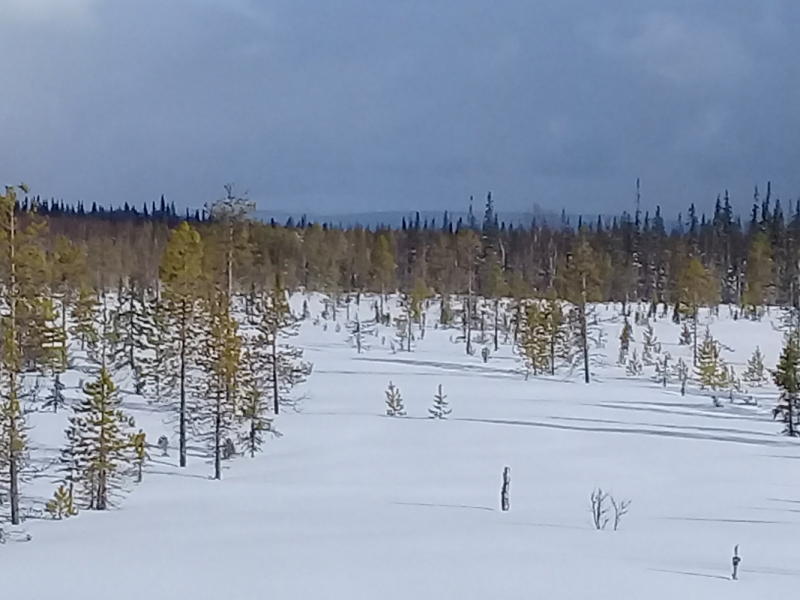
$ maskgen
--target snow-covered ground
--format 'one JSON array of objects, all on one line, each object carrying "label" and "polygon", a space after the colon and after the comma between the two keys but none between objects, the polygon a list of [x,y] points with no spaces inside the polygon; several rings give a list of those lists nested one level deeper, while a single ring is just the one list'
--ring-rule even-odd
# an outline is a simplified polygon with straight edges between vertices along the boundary
[{"label": "snow-covered ground", "polygon": [[[184,471],[174,466],[178,457],[160,458],[155,448],[142,483],[106,513],[85,511],[65,522],[31,517],[25,525],[33,541],[0,545],[0,598],[17,600],[290,598],[307,599],[525,599],[538,598],[755,599],[793,595],[800,580],[795,553],[800,532],[800,445],[782,436],[770,413],[776,393],[771,386],[753,391],[759,406],[724,402],[718,408],[692,385],[684,398],[674,383],[663,389],[646,375],[631,379],[615,363],[621,324],[613,307],[600,307],[599,314],[608,337],[604,365],[595,368],[596,382],[585,386],[577,373],[525,380],[509,345],[485,363],[452,340],[458,331],[429,329],[413,353],[391,352],[388,329],[369,339],[371,349],[359,355],[333,323],[305,322],[296,341],[315,365],[297,412],[287,411],[276,422],[284,437],[269,440],[262,455],[229,462],[222,482],[209,480],[211,466],[197,456]],[[761,322],[733,321],[723,306],[718,318],[704,316],[715,336],[730,349],[722,353],[740,372],[758,344],[772,367],[782,344],[775,311]],[[632,504],[618,531],[593,529],[589,496],[597,486]],[[34,457],[56,456],[67,414],[41,414],[33,418]],[[125,403],[153,442],[168,429],[162,412],[130,393]],[[688,356],[689,349],[677,346],[680,328],[666,318],[655,322],[655,332],[673,357]],[[408,417],[386,418],[384,392],[390,380],[401,389]],[[443,422],[426,418],[440,383],[454,412]],[[498,510],[503,467],[511,467],[511,511]],[[38,479],[24,491],[42,499],[53,492],[54,480]],[[739,582],[730,580],[732,550],[738,543],[742,560]],[[312,300],[312,314],[319,315],[319,299]],[[643,327],[635,327],[635,339],[641,344]],[[75,373],[67,386],[77,386]]]}]

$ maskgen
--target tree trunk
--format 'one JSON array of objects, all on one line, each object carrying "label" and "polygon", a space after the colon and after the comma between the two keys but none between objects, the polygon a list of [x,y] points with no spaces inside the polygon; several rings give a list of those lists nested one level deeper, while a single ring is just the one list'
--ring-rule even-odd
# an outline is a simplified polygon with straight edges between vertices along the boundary
[{"label": "tree trunk", "polygon": [[20,524],[19,487],[18,459],[16,450],[12,446],[16,444],[15,439],[17,435],[16,428],[15,418],[12,414],[11,430],[9,433],[11,440],[12,447],[10,451],[9,470],[9,475],[10,483],[9,488],[11,519],[12,526]]},{"label": "tree trunk", "polygon": [[186,348],[187,340],[186,323],[187,319],[186,310],[186,302],[184,299],[182,308],[182,312],[180,350],[180,397],[179,420],[179,463],[180,467],[186,467],[187,461],[187,446],[186,399]]},{"label": "tree trunk", "polygon": [[697,365],[697,339],[698,319],[698,315],[699,309],[695,306],[693,317],[693,363],[696,368]]},{"label": "tree trunk", "polygon": [[214,477],[216,480],[220,480],[222,475],[221,471],[222,423],[222,392],[218,383],[217,387],[216,398],[215,431],[214,432]]},{"label": "tree trunk", "polygon": [[273,387],[274,409],[275,416],[279,414],[279,396],[278,373],[277,344],[277,326],[276,329],[273,333],[272,348],[272,381]]},{"label": "tree trunk", "polygon": [[22,449],[17,447],[21,444],[19,429],[18,415],[20,411],[16,377],[19,366],[15,354],[19,354],[19,342],[17,338],[17,305],[19,293],[16,274],[16,223],[15,206],[10,211],[9,251],[10,271],[10,291],[11,295],[10,308],[10,343],[12,348],[6,350],[11,352],[10,364],[3,365],[8,369],[8,375],[10,379],[9,400],[9,446],[8,450],[9,468],[9,497],[12,525],[18,525],[20,521],[19,492],[19,455]]},{"label": "tree trunk", "polygon": [[500,298],[495,299],[494,322],[494,350],[496,353],[499,349],[499,310]]},{"label": "tree trunk", "polygon": [[585,383],[590,383],[590,372],[589,359],[588,338],[586,308],[586,301],[587,297],[586,290],[586,276],[584,275],[582,279],[582,292],[580,310],[580,328],[581,340],[584,364],[584,375]]},{"label": "tree trunk", "polygon": [[580,310],[580,329],[584,368],[584,379],[586,384],[590,383],[590,371],[589,358],[588,337],[586,315],[586,308],[585,303],[582,303]]}]

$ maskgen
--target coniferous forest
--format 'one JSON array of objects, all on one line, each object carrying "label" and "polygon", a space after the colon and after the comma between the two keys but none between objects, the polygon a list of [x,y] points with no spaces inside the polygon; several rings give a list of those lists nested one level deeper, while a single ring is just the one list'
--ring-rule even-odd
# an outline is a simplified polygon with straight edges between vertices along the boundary
[{"label": "coniferous forest", "polygon": [[800,201],[784,206],[780,199],[772,199],[769,184],[763,196],[756,187],[751,213],[745,218],[734,213],[727,195],[718,199],[709,213],[692,204],[683,212],[666,219],[660,208],[592,219],[562,217],[560,224],[533,221],[527,225],[506,224],[499,219],[490,194],[483,213],[453,222],[446,212],[437,220],[404,219],[401,227],[363,226],[346,227],[290,219],[287,223],[261,222],[247,218],[253,203],[235,196],[229,186],[227,197],[213,207],[181,214],[163,200],[137,209],[71,206],[26,195],[14,200],[20,225],[36,224],[36,246],[44,252],[48,270],[43,285],[77,299],[82,285],[96,291],[124,287],[143,291],[157,289],[164,252],[172,231],[185,221],[201,238],[204,252],[199,268],[208,282],[241,296],[269,290],[278,279],[286,290],[318,291],[333,295],[395,291],[410,293],[417,287],[439,296],[471,293],[485,298],[551,296],[569,299],[582,275],[588,275],[588,300],[682,305],[737,304],[750,311],[764,304],[797,306],[800,251]]},{"label": "coniferous forest", "polygon": [[[732,389],[736,378],[720,359],[718,342],[698,331],[698,309],[723,303],[735,306],[736,318],[761,319],[765,305],[798,306],[800,266],[800,201],[785,215],[780,201],[755,191],[751,215],[746,221],[734,213],[726,194],[708,215],[691,206],[668,225],[660,210],[560,223],[505,224],[498,216],[490,194],[482,215],[452,221],[445,212],[440,222],[411,218],[399,227],[345,227],[301,221],[281,224],[252,219],[253,203],[226,186],[226,196],[202,210],[180,214],[164,201],[137,209],[70,206],[32,196],[26,186],[13,186],[0,197],[2,352],[0,359],[0,483],[12,525],[22,521],[21,488],[35,472],[28,461],[28,418],[32,376],[52,379],[43,409],[72,411],[58,460],[58,485],[46,509],[55,518],[67,518],[82,509],[104,510],[113,504],[119,492],[143,478],[143,466],[153,448],[168,453],[169,439],[150,440],[123,408],[121,382],[164,409],[176,433],[178,465],[186,467],[189,444],[201,447],[215,479],[222,479],[224,460],[260,452],[267,437],[279,435],[272,420],[293,401],[292,389],[310,376],[313,368],[291,342],[306,314],[293,314],[287,298],[295,291],[323,293],[333,313],[368,293],[374,299],[374,319],[345,325],[360,354],[375,324],[390,325],[386,296],[396,294],[403,312],[397,320],[399,349],[412,350],[415,328],[424,318],[423,303],[435,298],[440,304],[440,325],[464,327],[467,354],[474,354],[472,330],[481,329],[485,363],[490,353],[486,331],[492,331],[495,352],[501,332],[517,346],[530,374],[555,374],[557,359],[581,365],[586,383],[590,381],[594,304],[605,302],[621,303],[626,325],[620,338],[620,363],[633,375],[654,364],[666,384],[670,368],[648,323],[642,357],[627,355],[630,338],[627,304],[646,305],[650,316],[669,315],[684,328],[682,343],[693,344],[693,360],[702,389]],[[798,410],[793,374],[797,372],[796,339],[790,337],[775,383],[785,392],[776,412],[795,436]],[[82,400],[67,408],[61,376],[71,368],[86,374]],[[440,419],[450,412],[440,385],[434,412]],[[684,390],[689,366],[679,364]],[[764,366],[750,369],[763,380]]]}]

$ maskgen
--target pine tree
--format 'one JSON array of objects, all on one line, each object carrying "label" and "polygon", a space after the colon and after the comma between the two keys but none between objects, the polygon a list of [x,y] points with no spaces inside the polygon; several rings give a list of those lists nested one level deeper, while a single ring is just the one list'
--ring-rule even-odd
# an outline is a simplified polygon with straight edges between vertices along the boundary
[{"label": "pine tree", "polygon": [[143,477],[143,470],[145,462],[149,457],[146,450],[147,446],[146,435],[140,428],[139,432],[131,436],[131,444],[134,455],[134,465],[136,473],[136,482],[141,484]]},{"label": "pine tree", "polygon": [[200,360],[204,375],[197,405],[193,411],[193,425],[200,438],[206,445],[211,455],[214,465],[214,479],[221,479],[223,454],[226,442],[234,431],[236,423],[237,396],[238,392],[237,379],[241,364],[241,341],[236,320],[230,315],[226,295],[219,291],[209,302],[210,306],[207,311],[209,318],[208,331]]},{"label": "pine tree", "polygon": [[99,306],[99,302],[95,291],[87,286],[82,285],[79,292],[79,296],[72,309],[72,315],[73,325],[69,332],[79,339],[81,344],[81,350],[85,350],[87,345],[95,344],[98,340],[98,335],[95,323],[95,318],[98,312]]},{"label": "pine tree", "polygon": [[[17,525],[21,522],[20,491],[23,471],[27,457],[26,412],[23,406],[23,360],[25,333],[26,303],[36,299],[37,286],[25,260],[28,254],[38,255],[34,244],[39,233],[35,224],[22,229],[17,220],[17,187],[6,187],[6,193],[0,196],[0,257],[3,265],[0,292],[0,378],[0,485],[0,489],[8,499],[11,525]],[[20,191],[27,192],[27,187],[20,186]]]},{"label": "pine tree", "polygon": [[698,258],[692,258],[683,271],[679,273],[677,282],[679,307],[680,311],[689,316],[692,321],[693,360],[696,367],[698,364],[698,335],[699,307],[717,302],[719,297],[718,289],[713,281],[709,272]]},{"label": "pine tree", "polygon": [[144,355],[140,362],[145,394],[151,397],[157,402],[164,400],[175,385],[177,378],[172,370],[178,362],[180,346],[174,342],[173,333],[170,329],[170,320],[166,308],[166,303],[160,299],[158,295],[154,295],[147,303],[147,327],[147,340],[146,344],[149,348],[149,352]]},{"label": "pine tree", "polygon": [[72,495],[66,485],[62,484],[57,489],[52,499],[45,503],[45,510],[50,514],[53,519],[59,520],[77,515],[77,509],[75,509]]},{"label": "pine tree", "polygon": [[660,345],[653,329],[652,325],[648,323],[644,331],[643,338],[643,344],[642,361],[645,366],[652,366],[655,362],[655,356],[653,355],[660,353]]},{"label": "pine tree", "polygon": [[447,401],[447,396],[443,394],[442,387],[440,383],[437,393],[434,397],[433,408],[429,409],[429,416],[433,419],[446,419],[448,415],[452,412]]},{"label": "pine tree", "polygon": [[627,363],[626,369],[626,373],[630,376],[640,376],[643,371],[642,363],[638,356],[638,353],[636,349],[634,349],[632,354],[629,359]]},{"label": "pine tree", "polygon": [[654,379],[665,388],[669,382],[672,373],[669,364],[670,357],[669,353],[665,353],[662,359],[655,362],[655,375]]},{"label": "pine tree", "polygon": [[103,293],[97,314],[93,319],[96,329],[96,338],[86,346],[88,361],[96,372],[105,367],[110,372],[116,372],[123,349],[121,343],[121,336],[118,323],[113,312],[109,309],[107,296]]},{"label": "pine tree", "polygon": [[124,485],[134,458],[130,431],[134,425],[134,420],[122,410],[118,391],[106,368],[102,367],[95,380],[84,386],[85,399],[73,405],[73,415],[69,418],[70,424],[66,431],[67,444],[62,453],[62,468],[66,473],[66,482],[69,486],[76,485],[86,508],[103,511],[109,507],[112,492]]},{"label": "pine tree", "polygon": [[573,344],[577,351],[577,357],[582,364],[585,383],[590,383],[590,349],[591,335],[589,330],[590,316],[589,303],[599,301],[602,297],[603,272],[608,269],[608,259],[592,247],[585,228],[581,228],[577,241],[563,271],[561,285],[564,295],[574,306],[571,312],[573,327]]},{"label": "pine tree", "polygon": [[186,467],[187,451],[188,401],[191,374],[196,365],[200,343],[200,325],[202,318],[201,292],[204,278],[203,265],[204,246],[199,234],[187,222],[183,222],[171,235],[161,260],[160,277],[163,284],[163,317],[169,337],[164,355],[165,372],[172,375],[165,383],[165,392],[178,400],[179,463],[181,467]]},{"label": "pine tree", "polygon": [[289,396],[294,388],[305,381],[311,373],[313,367],[310,363],[303,361],[303,350],[288,344],[288,340],[296,336],[299,330],[299,322],[291,312],[286,293],[281,282],[277,281],[269,295],[263,295],[256,301],[256,310],[258,318],[256,329],[257,340],[255,346],[259,354],[257,359],[261,370],[265,373],[270,386],[275,416],[279,414],[281,402],[290,402]]},{"label": "pine tree", "polygon": [[706,330],[705,338],[698,350],[697,359],[697,366],[696,373],[702,389],[706,389],[717,390],[725,388],[728,382],[728,368],[720,354],[720,346],[713,338],[708,330]]},{"label": "pine tree", "polygon": [[137,393],[141,393],[145,387],[146,356],[150,350],[149,341],[153,335],[152,326],[144,291],[138,287],[135,281],[131,280],[126,286],[121,282],[113,317],[119,331],[120,354],[115,366],[117,370],[127,369],[131,372]]},{"label": "pine tree", "polygon": [[366,337],[374,334],[375,330],[375,321],[362,321],[359,315],[355,314],[355,319],[348,323],[347,327],[349,332],[349,340],[356,348],[359,354],[368,349],[368,345],[366,343]]},{"label": "pine tree", "polygon": [[746,263],[746,288],[742,298],[742,304],[750,318],[758,319],[760,311],[765,299],[765,289],[772,281],[772,250],[768,235],[760,230],[752,239]]},{"label": "pine tree", "polygon": [[261,376],[258,350],[253,347],[256,338],[250,336],[244,340],[245,347],[242,357],[241,373],[239,377],[240,395],[240,418],[244,426],[240,432],[238,440],[243,452],[253,457],[261,450],[264,440],[265,433],[280,437],[280,433],[275,430],[271,413],[272,405],[271,397],[272,387],[268,377]]},{"label": "pine tree", "polygon": [[686,384],[688,380],[689,376],[689,368],[683,358],[679,358],[676,364],[675,369],[675,374],[677,378],[681,384],[681,395],[684,396],[686,391]]},{"label": "pine tree", "polygon": [[795,333],[790,333],[785,339],[782,353],[776,368],[772,373],[773,380],[780,390],[780,395],[778,403],[773,411],[773,417],[781,419],[786,425],[784,433],[792,437],[798,436],[799,432],[800,408],[798,398],[800,391],[800,337]]},{"label": "pine tree", "polygon": [[54,413],[58,412],[59,407],[66,407],[66,399],[63,392],[64,392],[65,386],[60,378],[60,373],[56,373],[52,389],[50,394],[44,403],[42,408],[52,408]]},{"label": "pine tree", "polygon": [[[67,327],[67,316],[72,309],[75,291],[86,276],[86,254],[84,249],[65,236],[61,235],[57,238],[54,244],[50,259],[52,266],[52,289],[59,301],[61,322],[60,321],[61,338],[66,340],[68,332]],[[63,357],[62,371],[67,369],[67,358],[66,353]]]},{"label": "pine tree", "polygon": [[390,381],[388,388],[385,392],[386,396],[386,415],[392,417],[401,417],[406,416],[405,408],[404,405],[400,390]]},{"label": "pine tree", "polygon": [[538,301],[534,301],[527,306],[524,313],[524,322],[520,332],[518,344],[521,354],[525,357],[528,367],[532,372],[534,376],[547,372],[550,366],[551,356],[548,323],[549,314],[542,307]]},{"label": "pine tree", "polygon": [[747,364],[747,368],[743,376],[744,381],[754,386],[761,386],[768,382],[767,373],[764,364],[764,358],[758,346]]},{"label": "pine tree", "polygon": [[628,354],[633,335],[632,327],[631,327],[627,318],[625,318],[622,330],[620,336],[620,346],[618,358],[618,364],[623,365],[627,363]]}]

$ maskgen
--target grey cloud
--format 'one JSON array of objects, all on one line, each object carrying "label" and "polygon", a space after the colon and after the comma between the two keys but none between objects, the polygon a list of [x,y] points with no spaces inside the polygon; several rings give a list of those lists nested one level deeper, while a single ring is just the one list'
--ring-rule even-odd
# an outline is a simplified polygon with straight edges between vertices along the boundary
[{"label": "grey cloud", "polygon": [[0,114],[2,176],[9,181],[25,180],[42,194],[92,202],[151,201],[163,193],[179,205],[197,206],[221,193],[221,184],[234,180],[265,208],[326,212],[408,208],[463,208],[469,196],[492,190],[501,210],[523,210],[535,204],[586,212],[618,210],[632,201],[635,178],[642,177],[646,204],[676,212],[692,201],[709,204],[726,187],[745,210],[754,184],[770,179],[784,199],[800,194],[800,130],[795,98],[800,80],[798,42],[786,26],[798,20],[800,8],[787,1],[753,3],[742,0],[597,3],[587,0],[525,1],[345,0],[334,3],[305,0],[136,0],[0,0],[0,77],[7,83]]}]

